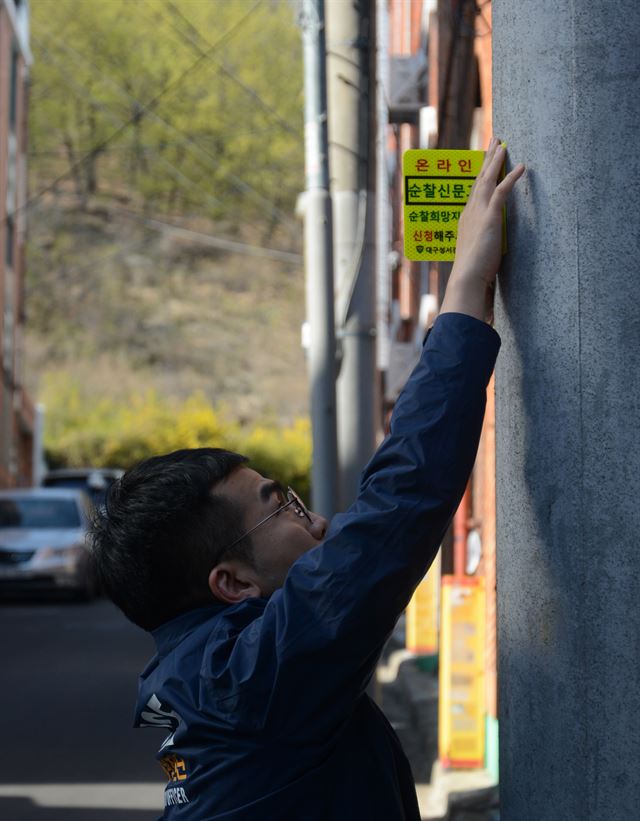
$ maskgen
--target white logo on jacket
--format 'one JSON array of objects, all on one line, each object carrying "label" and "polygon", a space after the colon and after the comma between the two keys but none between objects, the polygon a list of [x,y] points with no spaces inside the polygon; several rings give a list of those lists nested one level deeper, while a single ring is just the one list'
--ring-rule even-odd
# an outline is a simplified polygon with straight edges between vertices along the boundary
[{"label": "white logo on jacket", "polygon": [[142,711],[140,715],[139,727],[162,727],[171,729],[172,731],[169,736],[165,739],[160,748],[162,750],[173,744],[175,732],[182,719],[174,710],[169,709],[168,705],[163,705],[155,694],[152,694],[146,705],[147,709]]}]

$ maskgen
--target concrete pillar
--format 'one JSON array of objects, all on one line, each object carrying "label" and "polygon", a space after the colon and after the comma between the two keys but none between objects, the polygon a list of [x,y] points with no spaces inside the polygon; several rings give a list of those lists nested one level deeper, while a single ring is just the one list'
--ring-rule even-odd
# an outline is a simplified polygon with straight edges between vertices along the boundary
[{"label": "concrete pillar", "polygon": [[503,343],[497,371],[497,474],[501,815],[502,821],[629,821],[638,817],[640,802],[640,277],[640,117],[640,5],[637,0],[557,2],[497,0],[493,5],[494,124],[496,133],[507,141],[513,162],[524,161],[528,168],[509,209],[509,252],[503,267],[496,316]]}]

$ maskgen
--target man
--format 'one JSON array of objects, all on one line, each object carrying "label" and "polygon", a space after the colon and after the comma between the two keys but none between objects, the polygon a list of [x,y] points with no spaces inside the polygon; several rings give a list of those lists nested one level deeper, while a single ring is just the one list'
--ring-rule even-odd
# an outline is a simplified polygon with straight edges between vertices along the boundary
[{"label": "man", "polygon": [[182,451],[146,461],[126,474],[110,493],[106,511],[94,527],[94,548],[103,587],[131,620],[153,633],[159,651],[141,675],[136,725],[167,728],[157,757],[168,775],[164,819],[196,821],[391,821],[420,819],[410,767],[391,726],[365,691],[386,640],[432,560],[464,490],[475,457],[483,417],[486,388],[499,347],[499,337],[483,320],[500,258],[502,205],[523,169],[520,165],[497,184],[505,150],[493,139],[460,223],[457,253],[441,313],[427,339],[423,354],[395,408],[390,433],[364,471],[357,502],[330,524],[305,508],[296,495],[250,469],[240,455],[213,449]]}]

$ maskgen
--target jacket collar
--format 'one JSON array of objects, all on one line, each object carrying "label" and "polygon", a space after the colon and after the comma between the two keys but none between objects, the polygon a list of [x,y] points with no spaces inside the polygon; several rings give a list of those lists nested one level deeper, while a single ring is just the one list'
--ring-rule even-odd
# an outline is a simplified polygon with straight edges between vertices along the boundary
[{"label": "jacket collar", "polygon": [[161,625],[151,632],[159,654],[164,655],[174,647],[190,633],[198,627],[222,613],[229,606],[221,603],[213,603],[206,606],[190,610]]}]

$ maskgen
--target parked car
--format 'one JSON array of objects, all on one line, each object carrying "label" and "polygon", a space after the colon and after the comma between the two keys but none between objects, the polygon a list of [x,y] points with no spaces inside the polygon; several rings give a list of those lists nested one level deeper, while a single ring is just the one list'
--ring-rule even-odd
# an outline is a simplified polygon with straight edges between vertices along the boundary
[{"label": "parked car", "polygon": [[96,591],[96,579],[92,557],[86,542],[87,529],[92,509],[92,502],[83,491],[67,489],[32,488],[0,491],[0,591],[64,590],[84,600],[92,598]]},{"label": "parked car", "polygon": [[71,488],[84,490],[90,497],[96,506],[103,505],[108,487],[124,474],[124,470],[115,468],[78,468],[56,469],[48,472],[41,483],[43,487]]}]

